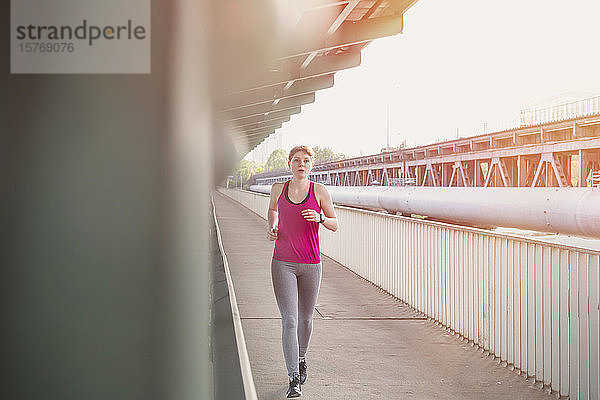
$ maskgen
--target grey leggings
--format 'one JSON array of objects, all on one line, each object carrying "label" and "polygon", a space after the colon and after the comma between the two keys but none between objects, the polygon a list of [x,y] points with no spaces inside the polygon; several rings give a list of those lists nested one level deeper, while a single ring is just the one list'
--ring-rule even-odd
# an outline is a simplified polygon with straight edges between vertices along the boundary
[{"label": "grey leggings", "polygon": [[321,264],[307,264],[287,262],[272,259],[271,273],[274,291],[282,319],[282,340],[284,356],[289,377],[299,372],[298,357],[304,357],[307,350],[312,330],[312,317],[320,286],[322,271]]}]

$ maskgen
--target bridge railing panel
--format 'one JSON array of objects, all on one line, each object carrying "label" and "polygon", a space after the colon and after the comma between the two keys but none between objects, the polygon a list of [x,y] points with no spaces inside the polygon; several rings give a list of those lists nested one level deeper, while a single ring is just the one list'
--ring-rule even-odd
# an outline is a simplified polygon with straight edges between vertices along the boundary
[{"label": "bridge railing panel", "polygon": [[522,110],[520,116],[520,121],[522,126],[534,125],[544,123],[570,119],[584,116],[593,115],[600,113],[600,96],[596,96],[589,98],[583,99],[567,103],[560,104],[548,107],[528,110]]},{"label": "bridge railing panel", "polygon": [[[335,234],[321,228],[321,249],[323,253],[470,342],[481,350],[497,357],[498,361],[537,381],[558,394],[575,399],[600,399],[600,364],[599,337],[600,325],[600,252],[470,228],[336,206],[340,228]],[[264,218],[268,207],[268,196],[249,192],[226,190],[222,191]]]}]

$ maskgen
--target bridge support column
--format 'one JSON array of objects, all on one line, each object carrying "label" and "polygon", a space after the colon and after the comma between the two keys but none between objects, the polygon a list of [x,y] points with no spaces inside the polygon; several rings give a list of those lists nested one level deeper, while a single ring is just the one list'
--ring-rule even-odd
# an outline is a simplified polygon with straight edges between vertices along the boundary
[{"label": "bridge support column", "polygon": [[388,185],[389,183],[388,173],[387,172],[387,168],[384,167],[383,169],[382,176],[380,181],[380,185]]},{"label": "bridge support column", "polygon": [[508,187],[512,186],[511,176],[509,172],[506,160],[501,158],[493,158],[493,164],[495,165],[495,169],[497,185],[498,186],[504,185],[502,186]]},{"label": "bridge support column", "polygon": [[482,161],[478,160],[474,160],[474,174],[473,172],[474,178],[474,186],[477,187],[483,187],[484,185],[484,177],[482,169]]},{"label": "bridge support column", "polygon": [[551,153],[543,153],[538,164],[536,171],[531,187],[539,186],[552,187],[564,187],[571,186],[567,179],[558,155]]},{"label": "bridge support column", "polygon": [[487,170],[485,176],[485,180],[483,186],[485,187],[494,186],[494,182],[495,183],[492,179],[494,178],[494,168],[495,166],[491,160],[490,159],[487,163]]},{"label": "bridge support column", "polygon": [[504,158],[503,160],[508,173],[508,176],[510,183],[511,186],[516,186],[516,184],[518,177],[517,165],[517,161],[515,157],[511,157],[509,158]]},{"label": "bridge support column", "polygon": [[[415,182],[416,180],[416,167],[414,167],[406,166],[404,172],[404,178],[415,178]],[[415,183],[418,185],[418,182]]]},{"label": "bridge support column", "polygon": [[567,185],[568,186],[573,186],[572,179],[572,175],[571,166],[572,156],[569,154],[565,154],[560,156],[559,157],[560,164],[564,173]]},{"label": "bridge support column", "polygon": [[468,182],[468,185],[471,187],[475,186],[474,176],[475,172],[474,167],[474,163],[467,162],[463,162],[463,168],[465,175],[466,173],[466,178]]},{"label": "bridge support column", "polygon": [[362,184],[360,176],[361,175],[361,171],[356,171],[355,173],[354,186],[361,186]]},{"label": "bridge support column", "polygon": [[525,157],[521,155],[517,155],[517,167],[516,165],[517,172],[517,187],[523,187],[527,185],[526,183],[527,177],[527,161]]},{"label": "bridge support column", "polygon": [[[436,170],[435,170],[433,165],[429,162],[426,167],[425,173],[424,175],[423,186],[432,186],[436,187],[439,186],[439,180],[440,180]],[[431,181],[431,185],[427,184]]]},{"label": "bridge support column", "polygon": [[456,180],[457,184],[457,186],[467,187],[471,186],[471,182],[470,181],[468,173],[467,175],[466,167],[463,163],[462,161],[458,161],[454,163],[454,169],[453,176]]},{"label": "bridge support column", "polygon": [[424,185],[423,184],[423,178],[422,167],[420,166],[415,166],[415,172],[416,184],[420,186]]},{"label": "bridge support column", "polygon": [[579,167],[578,178],[578,187],[587,187],[587,177],[591,168],[590,167],[590,158],[585,150],[580,149],[578,152]]},{"label": "bridge support column", "polygon": [[441,186],[445,187],[449,187],[449,183],[450,165],[449,164],[441,164]]}]

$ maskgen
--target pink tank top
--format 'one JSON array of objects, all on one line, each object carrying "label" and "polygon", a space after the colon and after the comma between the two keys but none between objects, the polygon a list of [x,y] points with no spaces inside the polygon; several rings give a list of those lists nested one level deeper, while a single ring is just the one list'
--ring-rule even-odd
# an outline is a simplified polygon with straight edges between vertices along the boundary
[{"label": "pink tank top", "polygon": [[278,202],[279,231],[275,246],[273,257],[275,260],[299,263],[316,264],[320,263],[320,252],[318,232],[320,223],[308,221],[302,216],[301,211],[305,209],[312,209],[320,213],[321,209],[316,199],[314,192],[314,183],[310,182],[309,192],[306,198],[302,202],[297,204],[290,201],[288,195],[288,187],[289,181],[286,181],[282,193],[279,197]]}]

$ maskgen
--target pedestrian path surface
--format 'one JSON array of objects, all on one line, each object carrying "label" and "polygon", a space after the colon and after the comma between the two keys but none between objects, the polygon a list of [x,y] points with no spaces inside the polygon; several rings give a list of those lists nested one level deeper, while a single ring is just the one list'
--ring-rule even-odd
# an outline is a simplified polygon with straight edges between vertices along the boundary
[{"label": "pedestrian path surface", "polygon": [[[307,356],[308,379],[302,390],[304,399],[512,399],[552,399],[549,394],[451,334],[331,259],[323,256],[323,275],[321,289],[314,314],[313,333]],[[259,399],[264,400],[285,398],[287,378],[281,343],[281,321],[273,291],[269,268],[274,244],[266,239],[266,222],[251,211],[216,191],[214,199],[225,252],[227,256],[236,294],[253,375]]]}]

